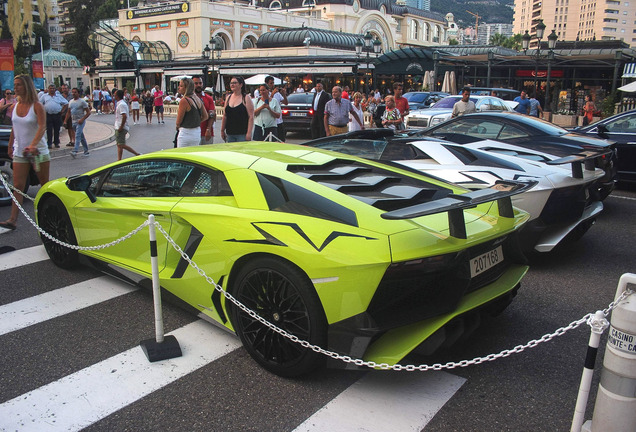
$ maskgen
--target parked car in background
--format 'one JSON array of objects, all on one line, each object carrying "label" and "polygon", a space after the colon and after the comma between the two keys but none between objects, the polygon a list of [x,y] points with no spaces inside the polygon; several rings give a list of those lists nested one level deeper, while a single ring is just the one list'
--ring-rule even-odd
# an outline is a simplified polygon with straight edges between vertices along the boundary
[{"label": "parked car in background", "polygon": [[[405,124],[407,128],[419,127],[424,128],[437,125],[451,118],[453,108],[456,102],[462,99],[462,96],[447,96],[436,103],[428,109],[411,111],[411,113],[406,117]],[[491,111],[496,111],[501,112],[513,110],[503,99],[489,96],[475,96],[471,95],[469,100],[475,103],[478,112]]]},{"label": "parked car in background", "polygon": [[[429,108],[433,104],[447,96],[449,96],[449,93],[441,92],[408,92],[403,95],[408,101],[409,105],[409,111]],[[383,100],[377,107],[373,119],[376,126],[380,128],[383,127],[381,118],[387,108]]]},{"label": "parked car in background", "polygon": [[[305,145],[355,155],[414,170],[475,190],[491,187],[500,179],[537,182],[530,190],[513,197],[513,204],[530,213],[530,220],[520,232],[524,251],[549,252],[566,239],[578,240],[592,225],[604,206],[594,192],[597,180],[604,175],[604,171],[589,164],[580,178],[574,176],[569,164],[574,160],[569,157],[557,166],[554,161],[533,161],[516,156],[468,148],[464,146],[428,137],[409,137],[407,133],[386,129],[371,129],[308,141]],[[602,156],[603,150],[579,157],[579,163],[585,164],[585,160]],[[509,148],[515,147],[503,144]]]},{"label": "parked car in background", "polygon": [[517,96],[520,96],[520,91],[512,89],[501,88],[485,87],[474,87],[470,86],[471,91],[471,95],[482,95],[491,96],[493,91],[495,94],[495,96],[501,99],[509,101],[513,101]]},{"label": "parked car in background", "polygon": [[449,95],[449,93],[443,92],[429,92],[420,91],[416,92],[410,92],[404,93],[403,97],[407,99],[409,104],[409,110],[414,110],[427,108],[441,99]]},{"label": "parked car in background", "polygon": [[611,116],[589,125],[576,128],[572,131],[586,136],[597,137],[615,142],[617,160],[616,163],[618,181],[622,183],[627,183],[636,184],[636,110],[631,110]]},{"label": "parked car in background", "polygon": [[[78,176],[53,180],[41,188],[34,203],[39,226],[64,242],[86,246],[108,243],[137,227],[153,213],[172,238],[208,276],[257,315],[300,339],[323,348],[370,361],[396,363],[435,334],[429,348],[439,347],[441,340],[449,344],[472,331],[481,314],[494,314],[503,310],[513,299],[528,268],[518,245],[517,232],[530,216],[511,205],[511,197],[528,189],[526,184],[505,181],[486,191],[473,192],[446,182],[360,158],[292,144],[251,142],[166,150],[119,161]],[[326,363],[327,357],[284,337],[226,299],[223,294],[192,268],[162,235],[157,238],[161,287],[188,306],[191,311],[236,333],[253,359],[271,372],[286,376],[305,374]],[[41,237],[48,255],[57,266],[70,269],[85,260],[130,282],[148,286],[151,275],[150,253],[147,236],[135,236],[110,248],[76,251]],[[336,361],[331,366],[344,367],[348,364]],[[448,324],[454,331],[438,331]]]},{"label": "parked car in background", "polygon": [[[574,133],[541,119],[512,112],[489,112],[466,115],[452,119],[443,124],[418,132],[422,136],[429,136],[469,146],[473,148],[489,149],[507,154],[512,152],[527,159],[548,158],[545,160],[553,160],[584,153],[589,150],[605,149],[610,150],[606,156],[595,160],[595,165],[605,171],[605,176],[599,180],[599,187],[600,199],[604,199],[615,188],[616,170],[616,157],[614,144],[610,141],[594,137]],[[507,149],[496,143],[504,143],[527,149],[527,151]]]},{"label": "parked car in background", "polygon": [[312,104],[314,93],[293,93],[287,96],[288,101],[287,105],[281,106],[282,110],[282,115],[284,122],[286,131],[293,132],[310,131],[310,127],[314,112]]}]

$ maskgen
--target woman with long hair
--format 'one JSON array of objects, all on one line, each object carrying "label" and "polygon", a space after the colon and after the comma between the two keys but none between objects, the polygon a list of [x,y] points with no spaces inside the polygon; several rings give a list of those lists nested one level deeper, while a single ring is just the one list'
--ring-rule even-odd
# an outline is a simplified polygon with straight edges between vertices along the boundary
[{"label": "woman with long hair", "polygon": [[[13,159],[13,184],[14,188],[21,191],[25,189],[31,167],[33,164],[40,184],[43,185],[49,181],[50,155],[44,135],[46,131],[46,114],[43,105],[39,102],[33,81],[28,75],[17,75],[14,80],[14,89],[18,101],[14,108],[12,117],[13,127],[10,135],[8,153]],[[12,205],[10,218],[6,221],[0,223],[0,227],[9,230],[14,230],[16,227],[19,210],[14,201]],[[23,196],[16,192],[15,196],[18,202],[22,204]]]},{"label": "woman with long hair", "polygon": [[154,105],[154,97],[152,96],[150,91],[146,91],[142,98],[142,100],[144,107],[145,114],[146,116],[147,124],[152,124],[152,117]]},{"label": "woman with long hair", "polygon": [[180,80],[178,92],[183,95],[179,103],[178,112],[176,122],[176,127],[179,132],[177,139],[177,147],[186,147],[199,145],[201,140],[201,122],[207,121],[209,116],[207,111],[204,106],[203,101],[198,97],[193,97],[195,89],[194,83],[191,78],[184,78]]},{"label": "woman with long hair", "polygon": [[583,108],[583,114],[584,116],[583,121],[583,125],[585,126],[593,122],[593,117],[596,110],[595,104],[593,102],[590,95],[586,95],[585,98],[585,104]]},{"label": "woman with long hair", "polygon": [[[361,102],[363,98],[362,94],[359,92],[355,92],[352,98],[353,101],[352,106],[358,117],[364,124],[364,111]],[[348,125],[349,131],[354,131],[361,130],[362,126],[350,115],[350,117]]]},{"label": "woman with long hair", "polygon": [[244,81],[242,77],[231,77],[230,84],[231,93],[226,99],[224,112],[221,129],[221,138],[227,142],[251,141],[252,137],[252,133],[254,122],[254,106],[251,98],[247,95]]}]

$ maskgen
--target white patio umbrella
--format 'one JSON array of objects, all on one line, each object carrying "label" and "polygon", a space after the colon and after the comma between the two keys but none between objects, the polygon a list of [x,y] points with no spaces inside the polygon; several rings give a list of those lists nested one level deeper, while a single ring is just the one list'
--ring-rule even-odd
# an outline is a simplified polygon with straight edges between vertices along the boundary
[{"label": "white patio umbrella", "polygon": [[450,85],[449,71],[446,71],[444,77],[442,86],[441,91],[444,92],[450,93],[451,92]]},{"label": "white patio umbrella", "polygon": [[632,92],[636,92],[636,81],[631,83],[630,83],[618,88],[619,91],[628,92],[628,93]]},{"label": "white patio umbrella", "polygon": [[430,71],[425,71],[422,84],[424,88],[427,88],[428,88],[429,91],[431,89],[430,82]]},{"label": "white patio umbrella", "polygon": [[217,76],[217,80],[216,84],[215,89],[219,94],[221,94],[225,92],[225,87],[223,78],[221,74],[219,73]]},{"label": "white patio umbrella", "polygon": [[179,76],[174,76],[170,78],[170,81],[173,82],[178,82],[183,79],[186,78],[192,78],[192,76],[188,75],[177,75]]},{"label": "white patio umbrella", "polygon": [[[245,84],[248,85],[257,85],[264,84],[265,82],[265,78],[270,75],[266,74],[258,74],[246,79],[245,80]],[[275,85],[279,85],[283,82],[278,78],[274,77],[274,83]]]},{"label": "white patio umbrella", "polygon": [[450,71],[449,77],[450,83],[450,91],[449,93],[454,95],[458,93],[456,75],[454,71]]}]

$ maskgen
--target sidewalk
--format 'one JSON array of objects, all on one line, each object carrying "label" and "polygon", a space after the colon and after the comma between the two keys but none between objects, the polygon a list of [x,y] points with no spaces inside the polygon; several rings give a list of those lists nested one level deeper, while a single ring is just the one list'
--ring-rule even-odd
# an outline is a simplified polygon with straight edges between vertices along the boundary
[{"label": "sidewalk", "polygon": [[[84,134],[88,144],[89,150],[111,143],[115,138],[114,134],[115,130],[113,126],[107,125],[99,122],[91,121],[90,118],[86,120],[87,123],[84,130]],[[60,148],[52,148],[50,151],[52,157],[68,155],[74,147],[66,147],[68,140],[68,133],[65,128],[61,128],[60,133]],[[80,152],[82,148],[80,145]]]}]

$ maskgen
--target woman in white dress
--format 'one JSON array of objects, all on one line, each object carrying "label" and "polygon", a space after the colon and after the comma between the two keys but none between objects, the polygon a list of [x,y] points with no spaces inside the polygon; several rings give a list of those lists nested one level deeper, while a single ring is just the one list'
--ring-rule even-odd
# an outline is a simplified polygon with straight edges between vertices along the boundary
[{"label": "woman in white dress", "polygon": [[[356,91],[353,96],[353,101],[352,106],[358,116],[359,119],[364,122],[364,115],[361,103],[362,99],[362,94]],[[354,131],[361,130],[361,125],[354,119],[350,113],[350,119],[348,125],[349,132]]]}]

